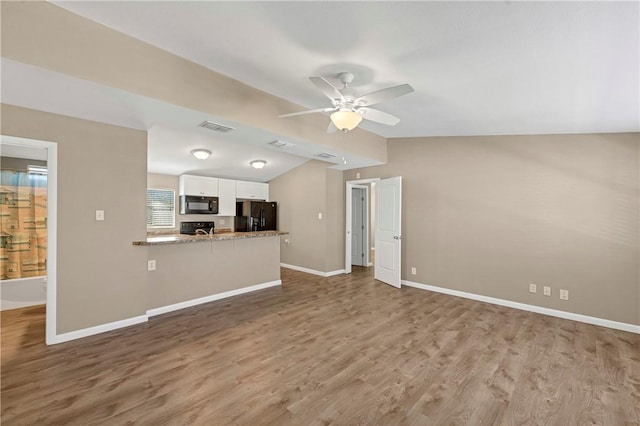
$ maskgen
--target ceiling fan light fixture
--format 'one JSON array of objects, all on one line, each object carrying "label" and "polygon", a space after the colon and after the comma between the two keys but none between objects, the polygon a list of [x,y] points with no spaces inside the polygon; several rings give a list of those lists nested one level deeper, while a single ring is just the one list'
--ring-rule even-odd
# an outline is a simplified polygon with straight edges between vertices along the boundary
[{"label": "ceiling fan light fixture", "polygon": [[251,166],[256,169],[260,169],[264,168],[267,162],[264,160],[254,160],[250,162],[250,164]]},{"label": "ceiling fan light fixture", "polygon": [[337,128],[345,133],[355,128],[362,120],[362,115],[356,112],[352,111],[348,109],[341,109],[331,114],[330,118],[333,123]]},{"label": "ceiling fan light fixture", "polygon": [[200,160],[204,160],[208,158],[211,154],[211,151],[210,151],[206,149],[198,148],[200,149],[195,149],[191,151],[191,153],[196,159]]}]

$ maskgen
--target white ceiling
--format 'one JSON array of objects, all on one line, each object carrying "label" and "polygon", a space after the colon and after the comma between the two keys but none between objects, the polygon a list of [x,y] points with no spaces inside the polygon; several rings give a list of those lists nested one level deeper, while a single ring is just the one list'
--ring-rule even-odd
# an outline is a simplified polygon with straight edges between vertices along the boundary
[{"label": "white ceiling", "polygon": [[[401,122],[393,127],[364,122],[360,126],[384,137],[620,132],[640,132],[640,2],[346,2],[318,1],[283,2],[79,1],[70,2],[54,1],[59,6],[285,99],[312,109],[330,105],[327,99],[309,82],[307,76],[325,76],[338,84],[337,74],[346,70],[355,74],[354,88],[361,94],[408,82],[417,91],[375,107],[400,117]],[[326,150],[310,141],[287,140],[296,146],[288,150],[275,149],[267,143],[285,137],[223,120],[202,113],[72,77],[2,58],[1,102],[149,131],[149,172],[172,174],[188,173],[266,182]],[[333,150],[335,168],[344,169],[373,165],[372,160]],[[225,136],[196,126],[206,119],[238,128]],[[188,153],[195,148],[209,148],[214,154],[205,161],[196,160]],[[259,171],[249,167],[249,160],[266,159],[269,166]]]},{"label": "white ceiling", "polygon": [[411,83],[416,92],[378,106],[402,119],[395,128],[366,122],[361,126],[385,137],[615,132],[639,131],[640,4],[636,2],[364,2],[305,1],[301,2],[150,2],[53,1],[64,8],[285,99],[310,108],[328,107],[328,100],[313,87],[306,77],[315,75],[333,77],[345,70],[355,74],[354,88],[364,93],[400,83]]}]

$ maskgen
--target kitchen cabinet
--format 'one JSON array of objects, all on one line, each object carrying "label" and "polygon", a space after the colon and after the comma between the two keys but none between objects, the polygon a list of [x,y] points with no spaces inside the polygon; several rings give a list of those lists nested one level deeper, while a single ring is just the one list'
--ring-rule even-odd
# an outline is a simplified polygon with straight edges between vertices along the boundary
[{"label": "kitchen cabinet", "polygon": [[235,216],[236,212],[236,181],[227,179],[218,179],[219,201],[219,209],[218,216]]},{"label": "kitchen cabinet", "polygon": [[269,187],[268,183],[264,183],[243,181],[236,181],[236,198],[241,199],[269,200]]},{"label": "kitchen cabinet", "polygon": [[179,194],[182,195],[218,196],[219,196],[219,179],[217,178],[199,176],[189,175],[181,175],[179,179]]}]

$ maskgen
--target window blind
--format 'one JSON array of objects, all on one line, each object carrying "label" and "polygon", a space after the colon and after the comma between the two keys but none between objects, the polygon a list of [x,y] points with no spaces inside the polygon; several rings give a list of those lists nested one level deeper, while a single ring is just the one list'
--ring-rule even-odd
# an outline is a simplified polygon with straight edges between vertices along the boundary
[{"label": "window blind", "polygon": [[153,228],[160,227],[175,227],[175,194],[174,190],[168,189],[147,189],[147,203],[146,207],[147,227]]}]

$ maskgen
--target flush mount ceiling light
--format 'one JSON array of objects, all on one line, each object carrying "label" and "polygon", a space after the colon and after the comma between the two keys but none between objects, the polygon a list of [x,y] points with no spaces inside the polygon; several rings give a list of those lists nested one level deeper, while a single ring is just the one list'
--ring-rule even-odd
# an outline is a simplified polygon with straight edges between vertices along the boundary
[{"label": "flush mount ceiling light", "polygon": [[342,131],[345,133],[353,129],[361,122],[363,117],[359,113],[352,111],[348,109],[342,109],[331,114],[330,118],[333,123],[337,129]]},{"label": "flush mount ceiling light", "polygon": [[191,154],[196,158],[200,160],[204,160],[208,158],[211,154],[211,151],[204,149],[195,149],[191,151]]},{"label": "flush mount ceiling light", "polygon": [[264,160],[253,160],[255,161],[251,161],[250,164],[253,168],[257,169],[261,169],[265,166],[267,162]]}]

